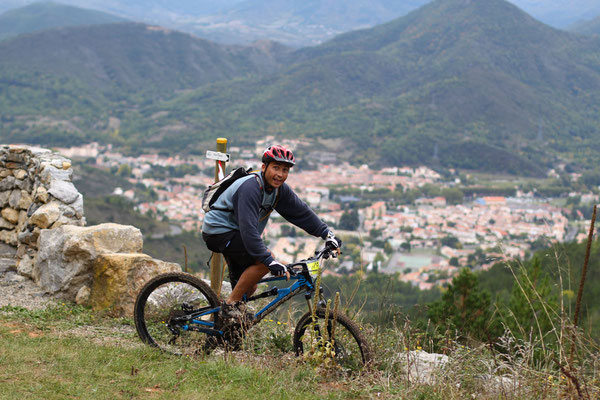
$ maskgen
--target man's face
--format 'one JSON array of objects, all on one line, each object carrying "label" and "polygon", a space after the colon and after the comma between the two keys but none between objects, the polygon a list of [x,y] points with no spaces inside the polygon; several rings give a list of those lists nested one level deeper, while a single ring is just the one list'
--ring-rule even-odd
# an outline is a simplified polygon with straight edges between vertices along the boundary
[{"label": "man's face", "polygon": [[276,188],[280,187],[286,180],[289,174],[290,166],[284,163],[273,161],[268,164],[268,166],[262,165],[262,170],[264,173],[265,178],[268,184],[273,187]]}]

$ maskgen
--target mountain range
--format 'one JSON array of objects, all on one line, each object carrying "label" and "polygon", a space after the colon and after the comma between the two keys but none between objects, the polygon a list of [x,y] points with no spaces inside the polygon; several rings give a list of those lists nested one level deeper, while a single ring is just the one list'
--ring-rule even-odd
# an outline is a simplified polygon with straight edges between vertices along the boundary
[{"label": "mountain range", "polygon": [[[186,32],[221,43],[236,44],[248,44],[254,41],[267,39],[298,47],[319,44],[343,32],[370,27],[393,20],[426,4],[431,0],[328,0],[324,1],[306,0],[183,0],[176,1],[156,0],[60,0],[61,3],[108,12],[134,21],[159,25]],[[600,3],[596,0],[509,0],[514,4],[546,24],[564,29],[580,21],[588,20],[600,14]],[[0,4],[0,12],[31,3],[36,0],[3,0]]]},{"label": "mountain range", "polygon": [[580,22],[572,26],[570,29],[573,32],[588,35],[600,35],[600,16],[586,21]]},{"label": "mountain range", "polygon": [[376,27],[343,34],[321,45],[293,51],[271,42],[261,42],[252,47],[222,46],[186,35],[140,24],[121,24],[62,28],[0,42],[0,137],[3,141],[26,140],[55,144],[104,139],[138,152],[143,147],[200,152],[219,134],[239,141],[251,141],[266,134],[314,138],[325,147],[356,162],[387,164],[421,164],[536,175],[557,162],[591,165],[600,146],[594,142],[598,132],[600,83],[600,40],[551,29],[504,0],[437,0],[399,19]]},{"label": "mountain range", "polygon": [[102,12],[47,2],[49,3],[36,3],[20,8],[8,11],[0,15],[0,40],[21,34],[41,31],[52,28],[101,24],[105,24],[125,21],[125,19],[120,17]]}]

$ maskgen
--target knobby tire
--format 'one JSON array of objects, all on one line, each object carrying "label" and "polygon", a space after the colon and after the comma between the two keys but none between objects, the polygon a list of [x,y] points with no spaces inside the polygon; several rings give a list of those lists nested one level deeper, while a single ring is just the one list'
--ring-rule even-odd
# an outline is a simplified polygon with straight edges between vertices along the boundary
[{"label": "knobby tire", "polygon": [[[348,317],[341,313],[337,313],[336,324],[334,336],[334,347],[336,350],[335,361],[343,367],[350,369],[359,369],[368,364],[372,361],[372,354],[367,342],[361,332],[359,327]],[[321,336],[325,335],[325,329],[332,329],[333,312],[330,311],[328,328],[325,328],[325,308],[318,308],[315,313],[317,318],[316,326],[313,322],[312,314],[309,312],[302,316],[295,329],[293,339],[293,345],[297,356],[303,355],[306,351],[310,351],[309,346],[319,345],[316,341],[315,336]]]},{"label": "knobby tire", "polygon": [[167,352],[180,355],[194,353],[201,349],[209,336],[204,333],[185,330],[179,326],[175,326],[178,335],[173,334],[168,327],[169,322],[172,318],[185,313],[184,308],[189,306],[194,308],[207,307],[213,308],[218,307],[219,303],[218,297],[208,284],[189,274],[177,272],[162,274],[157,276],[146,283],[137,296],[134,309],[134,319],[138,335],[144,343]]}]

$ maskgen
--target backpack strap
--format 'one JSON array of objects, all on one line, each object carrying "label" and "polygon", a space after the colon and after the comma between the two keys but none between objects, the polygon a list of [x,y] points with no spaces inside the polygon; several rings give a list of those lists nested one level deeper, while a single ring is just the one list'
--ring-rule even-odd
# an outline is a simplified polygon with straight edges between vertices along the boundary
[{"label": "backpack strap", "polygon": [[[273,205],[269,211],[266,215],[259,219],[259,222],[263,221],[268,218],[277,205],[280,197],[280,192],[279,188],[276,188],[276,198],[273,204]],[[262,180],[258,175],[259,171],[253,171],[252,173],[254,174],[256,178],[260,188],[262,194],[264,197],[264,189],[263,185]]]}]

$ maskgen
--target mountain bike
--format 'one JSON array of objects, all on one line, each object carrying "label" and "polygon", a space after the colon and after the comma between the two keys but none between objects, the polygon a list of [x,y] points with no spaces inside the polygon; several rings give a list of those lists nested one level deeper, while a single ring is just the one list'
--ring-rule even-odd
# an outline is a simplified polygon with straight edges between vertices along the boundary
[{"label": "mountain bike", "polygon": [[[290,275],[291,286],[283,288],[274,287],[245,299],[246,304],[265,298],[275,297],[270,302],[256,313],[251,313],[245,326],[226,327],[219,318],[220,302],[216,293],[201,279],[186,273],[168,273],[157,276],[146,283],[137,296],[134,311],[134,318],[138,335],[144,343],[170,353],[182,355],[196,354],[219,346],[236,348],[240,344],[240,337],[283,304],[298,294],[303,293],[309,310],[298,320],[293,335],[293,349],[298,357],[308,351],[326,350],[341,367],[351,369],[359,369],[372,360],[371,351],[358,326],[348,317],[340,312],[335,315],[333,310],[327,310],[322,287],[315,288],[315,276],[325,267],[326,261],[337,256],[337,249],[326,247],[316,251],[313,257],[287,265]],[[287,280],[285,277],[267,277],[259,282],[264,283]],[[313,296],[317,296],[316,308]]]}]

